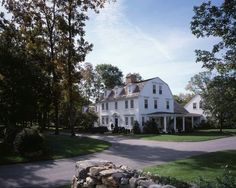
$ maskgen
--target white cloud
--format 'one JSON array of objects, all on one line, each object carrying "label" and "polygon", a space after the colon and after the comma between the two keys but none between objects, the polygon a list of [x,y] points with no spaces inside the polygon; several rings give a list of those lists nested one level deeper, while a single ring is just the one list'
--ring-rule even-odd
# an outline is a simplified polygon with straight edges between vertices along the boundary
[{"label": "white cloud", "polygon": [[202,44],[202,41],[196,39],[191,35],[190,31],[188,32],[176,29],[171,31],[167,31],[165,36],[154,36],[145,32],[140,28],[130,22],[124,13],[126,9],[125,5],[125,1],[121,0],[114,3],[108,4],[101,12],[90,20],[88,27],[88,33],[87,31],[88,40],[94,43],[94,50],[88,55],[87,60],[95,65],[102,63],[109,63],[117,66],[126,74],[130,72],[139,72],[145,79],[158,76],[168,83],[173,93],[184,92],[184,88],[191,76],[201,71],[201,64],[196,64],[194,61],[194,50],[197,46]]}]

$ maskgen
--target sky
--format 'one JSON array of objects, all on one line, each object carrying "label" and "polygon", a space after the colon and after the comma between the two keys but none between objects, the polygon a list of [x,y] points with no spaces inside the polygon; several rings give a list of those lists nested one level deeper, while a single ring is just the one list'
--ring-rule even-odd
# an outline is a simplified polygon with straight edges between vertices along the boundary
[{"label": "sky", "polygon": [[[156,77],[160,78],[168,84],[173,94],[186,93],[185,87],[192,76],[204,70],[201,63],[196,63],[194,49],[210,49],[215,42],[215,38],[210,38],[198,39],[191,33],[190,26],[191,19],[194,14],[193,7],[201,4],[204,0],[116,0],[118,1],[109,3],[101,10],[99,14],[91,14],[86,27],[86,37],[89,42],[94,43],[93,51],[87,56],[86,61],[91,63],[95,66],[102,63],[111,64],[118,67],[126,76],[129,73],[139,73],[145,79]],[[219,4],[224,0],[214,0],[213,3]]]}]

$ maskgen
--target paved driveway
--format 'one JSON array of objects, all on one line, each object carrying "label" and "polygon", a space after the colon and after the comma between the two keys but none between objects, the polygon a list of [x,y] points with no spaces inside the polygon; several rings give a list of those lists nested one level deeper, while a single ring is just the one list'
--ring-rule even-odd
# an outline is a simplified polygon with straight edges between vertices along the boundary
[{"label": "paved driveway", "polygon": [[0,166],[0,188],[21,187],[27,188],[40,187],[55,187],[68,183],[71,178],[75,173],[75,167],[74,169],[75,162],[79,160],[95,159],[103,159],[111,161],[117,164],[124,164],[128,166],[141,169],[145,166],[164,163],[170,161],[195,155],[210,152],[224,150],[236,150],[236,137],[231,137],[209,141],[201,142],[169,142],[147,141],[136,139],[131,139],[120,136],[89,136],[91,137],[106,140],[112,142],[112,147],[105,151],[80,157],[58,160],[33,163]]}]

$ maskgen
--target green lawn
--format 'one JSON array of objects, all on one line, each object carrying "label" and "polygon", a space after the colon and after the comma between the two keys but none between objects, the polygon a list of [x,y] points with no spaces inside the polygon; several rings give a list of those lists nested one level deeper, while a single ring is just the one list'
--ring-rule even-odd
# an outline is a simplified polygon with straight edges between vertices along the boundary
[{"label": "green lawn", "polygon": [[170,134],[147,134],[133,135],[133,137],[142,139],[146,140],[163,141],[170,141],[181,142],[185,141],[190,142],[204,141],[208,140],[217,139],[230,136],[236,136],[236,129],[225,129],[224,128],[223,133],[220,133],[218,129],[211,129],[207,130],[195,130],[194,132],[188,133]]},{"label": "green lawn", "polygon": [[158,174],[162,176],[167,176],[174,177],[180,180],[191,182],[195,182],[195,181],[199,180],[199,177],[203,177],[205,179],[209,181],[215,181],[216,176],[222,176],[224,169],[224,168],[227,164],[233,175],[236,176],[236,150],[231,150],[229,151],[215,152],[201,155],[192,157],[185,159],[167,163],[159,166],[145,167],[144,171],[153,173],[154,174]]},{"label": "green lawn", "polygon": [[39,159],[32,159],[24,158],[20,156],[16,153],[12,151],[7,147],[0,143],[0,165],[5,164],[19,163],[24,162],[28,162],[36,160],[43,160],[56,159],[65,158],[83,155],[87,154],[101,151],[111,146],[111,144],[105,141],[95,139],[87,138],[72,137],[66,136],[56,136],[52,135],[50,136],[46,136],[46,143],[48,150],[48,154],[43,157]]}]

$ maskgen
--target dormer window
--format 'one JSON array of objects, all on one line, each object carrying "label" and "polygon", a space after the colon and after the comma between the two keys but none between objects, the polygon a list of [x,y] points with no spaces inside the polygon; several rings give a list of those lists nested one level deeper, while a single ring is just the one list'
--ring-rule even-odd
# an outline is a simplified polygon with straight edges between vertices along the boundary
[{"label": "dormer window", "polygon": [[132,93],[132,85],[129,85],[128,88],[128,92],[129,94]]}]

